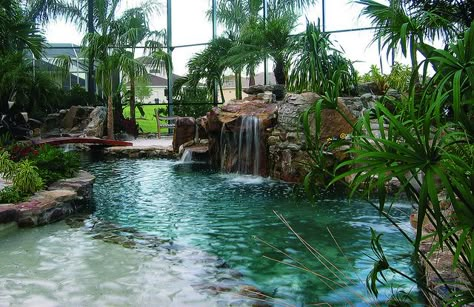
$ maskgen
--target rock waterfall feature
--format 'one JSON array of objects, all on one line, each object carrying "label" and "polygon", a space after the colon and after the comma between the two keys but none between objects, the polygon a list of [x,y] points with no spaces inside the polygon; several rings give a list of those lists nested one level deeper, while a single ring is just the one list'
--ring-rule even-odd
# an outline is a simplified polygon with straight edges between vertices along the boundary
[{"label": "rock waterfall feature", "polygon": [[226,105],[221,108],[214,108],[208,113],[206,126],[209,142],[209,149],[210,161],[213,167],[219,169],[224,172],[268,176],[269,172],[267,157],[267,148],[268,130],[276,124],[276,119],[277,105],[253,100],[255,101],[240,101]]}]

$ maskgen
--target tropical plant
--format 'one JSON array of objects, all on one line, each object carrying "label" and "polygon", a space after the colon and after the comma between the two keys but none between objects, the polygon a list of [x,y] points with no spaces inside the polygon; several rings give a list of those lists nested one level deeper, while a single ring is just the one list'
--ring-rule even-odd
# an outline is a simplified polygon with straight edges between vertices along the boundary
[{"label": "tropical plant", "polygon": [[372,43],[376,42],[380,42],[381,49],[386,49],[387,55],[394,54],[399,50],[402,52],[403,56],[411,58],[411,67],[418,67],[418,63],[417,52],[420,52],[425,58],[429,57],[430,53],[433,49],[430,45],[426,44],[426,40],[432,41],[437,38],[448,40],[453,38],[457,32],[455,25],[435,12],[431,11],[418,10],[410,11],[403,4],[401,0],[390,1],[388,5],[371,0],[359,0],[354,2],[364,6],[361,11],[361,15],[366,16],[371,22],[376,29]]},{"label": "tropical plant", "polygon": [[3,151],[0,155],[0,171],[5,179],[10,180],[13,182],[12,189],[6,193],[12,194],[16,197],[16,192],[22,197],[33,193],[39,190],[43,187],[43,182],[37,171],[39,169],[28,160],[23,160],[17,163],[11,160],[10,159],[10,155],[7,151]]},{"label": "tropical plant", "polygon": [[[340,182],[345,178],[353,178],[350,186],[352,195],[360,195],[360,190],[367,199],[377,195],[378,204],[372,203],[377,209],[397,227],[414,246],[427,265],[432,266],[428,256],[419,249],[421,241],[428,239],[423,237],[423,225],[426,220],[437,230],[429,237],[433,241],[432,252],[443,247],[452,254],[454,266],[458,268],[464,280],[464,284],[456,290],[441,275],[437,276],[452,295],[448,298],[438,298],[455,305],[473,303],[474,276],[472,272],[474,264],[474,247],[472,243],[474,224],[474,180],[473,115],[473,99],[474,85],[472,81],[474,33],[474,22],[465,33],[445,50],[432,48],[431,57],[425,60],[425,66],[432,65],[437,70],[433,78],[427,78],[425,69],[421,81],[422,94],[415,91],[415,83],[411,81],[408,97],[402,98],[402,103],[396,113],[386,108],[383,103],[377,102],[373,111],[365,114],[353,128],[350,151],[351,159],[338,164],[334,170],[322,169],[328,177],[334,176],[329,185]],[[397,178],[405,194],[416,202],[418,207],[417,220],[417,233],[414,241],[405,233],[390,216],[390,206],[386,205],[386,184],[393,178]],[[385,262],[384,266],[375,267],[368,282],[370,289],[376,294],[376,281],[389,267]],[[317,157],[322,151],[321,141],[317,140],[309,144]],[[323,96],[310,111],[317,117],[323,108]],[[306,138],[312,138],[310,123],[307,119],[304,123]],[[447,203],[452,206],[452,216],[447,216],[443,208]],[[337,104],[333,103],[329,105],[343,115]],[[341,84],[336,74],[331,84]],[[416,78],[416,67],[412,67],[413,71],[412,81]],[[309,180],[314,174],[310,172],[306,185],[311,185]],[[335,90],[331,97],[333,101],[337,98]],[[378,256],[384,256],[377,245]],[[320,162],[316,156],[315,163]]]},{"label": "tropical plant", "polygon": [[27,13],[18,1],[10,0],[2,0],[0,3],[0,55],[3,56],[10,53],[29,50],[36,58],[40,57],[45,41],[38,28],[34,22],[30,20]]},{"label": "tropical plant", "polygon": [[312,91],[318,93],[325,93],[331,85],[328,81],[338,71],[340,75],[342,93],[350,93],[355,91],[357,87],[357,75],[351,62],[343,56],[341,52],[336,49],[331,42],[329,33],[323,33],[320,28],[319,24],[307,22],[306,29],[302,34],[297,36],[292,46],[292,51],[293,64],[291,68],[289,80],[289,89],[295,91]]},{"label": "tropical plant", "polygon": [[79,168],[80,164],[80,160],[76,152],[65,152],[58,148],[47,145],[44,145],[39,148],[36,153],[28,156],[28,158],[35,167],[37,167],[37,172],[47,186],[48,185],[60,179],[69,178],[75,175]]},{"label": "tropical plant", "polygon": [[[153,36],[161,36],[163,33],[158,33],[149,29],[148,20],[148,14],[155,11],[153,7],[146,5],[140,7],[127,10],[123,14],[117,21],[118,30],[117,45],[126,50],[122,51],[123,58],[120,64],[120,68],[129,84],[129,95],[128,93],[130,108],[130,119],[135,122],[136,85],[137,79],[148,77],[148,73],[143,63],[144,59],[136,59],[135,54],[137,46]],[[147,41],[147,47],[153,44],[153,49],[152,54],[156,54],[156,50],[162,47],[158,42],[153,42]],[[151,56],[147,59],[149,62],[155,59]]]},{"label": "tropical plant", "polygon": [[[222,77],[223,73],[227,67],[222,61],[222,59],[226,58],[233,45],[232,41],[229,39],[222,36],[211,41],[207,47],[201,52],[194,55],[189,61],[187,65],[188,67],[188,72],[186,85],[193,89],[199,87],[202,80],[205,80],[206,87],[211,96],[215,94],[215,91],[219,90],[222,101],[225,101],[222,87]],[[217,90],[215,84],[219,85]]]},{"label": "tropical plant", "polygon": [[183,77],[176,80],[174,84],[173,91],[174,109],[174,113],[179,116],[189,116],[197,118],[206,114],[206,113],[211,107],[209,103],[206,103],[210,100],[208,96],[208,91],[203,87],[198,87],[192,88],[186,86],[187,81],[187,77]]},{"label": "tropical plant", "polygon": [[22,201],[25,197],[21,195],[21,193],[15,188],[11,186],[7,186],[0,190],[0,203],[17,203]]},{"label": "tropical plant", "polygon": [[462,1],[440,0],[432,1],[434,0],[404,0],[403,3],[411,10],[418,10],[431,11],[435,12],[439,14],[448,20],[453,23],[462,24],[465,28],[469,27],[472,21],[474,21],[474,2],[470,1]]},{"label": "tropical plant", "polygon": [[401,93],[407,93],[409,89],[410,83],[412,76],[412,71],[411,67],[395,62],[391,68],[391,72],[387,75],[380,72],[379,68],[375,65],[370,65],[370,71],[359,77],[359,82],[373,82],[375,85],[378,94],[385,94],[388,89],[394,89]]}]

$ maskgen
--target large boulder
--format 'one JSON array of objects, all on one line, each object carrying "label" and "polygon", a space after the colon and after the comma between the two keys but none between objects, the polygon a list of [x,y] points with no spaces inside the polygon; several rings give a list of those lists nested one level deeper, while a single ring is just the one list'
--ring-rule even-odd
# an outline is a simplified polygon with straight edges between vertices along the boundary
[{"label": "large boulder", "polygon": [[69,131],[73,130],[76,131],[81,131],[87,126],[90,113],[94,110],[94,107],[84,106],[72,106],[67,112],[62,121],[62,128]]},{"label": "large boulder", "polygon": [[[272,131],[268,140],[269,148],[268,152],[269,170],[269,175],[273,178],[283,180],[289,182],[302,182],[308,172],[307,165],[314,163],[309,156],[303,128],[301,116],[307,110],[321,97],[314,93],[304,93],[302,94],[288,94],[285,100],[279,104],[278,121],[276,126]],[[347,134],[352,133],[352,127],[339,113],[334,110],[322,110],[321,125],[321,140],[324,141],[329,138],[339,137],[342,133]],[[342,100],[339,100],[339,107],[350,120],[354,123],[356,119],[346,106]],[[314,117],[310,117],[311,131],[314,136]],[[338,155],[333,155],[329,161]]]},{"label": "large boulder", "polygon": [[98,106],[90,113],[89,118],[89,122],[85,129],[84,128],[84,133],[86,136],[97,137],[101,138],[104,136],[106,125],[105,127],[107,115],[107,108],[103,106]]},{"label": "large boulder", "polygon": [[286,90],[284,85],[274,84],[276,85],[258,85],[250,86],[249,88],[245,88],[244,87],[243,92],[249,95],[257,96],[258,94],[262,94],[266,92],[270,92],[274,95],[276,100],[281,100],[285,97],[286,93]]},{"label": "large boulder", "polygon": [[177,117],[173,137],[173,151],[178,152],[181,145],[193,140],[196,138],[196,120],[192,117]]}]

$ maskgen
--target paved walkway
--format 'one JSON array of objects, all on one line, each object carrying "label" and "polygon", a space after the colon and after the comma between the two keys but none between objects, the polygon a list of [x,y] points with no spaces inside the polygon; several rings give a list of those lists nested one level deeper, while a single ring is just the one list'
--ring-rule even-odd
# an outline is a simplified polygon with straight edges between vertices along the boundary
[{"label": "paved walkway", "polygon": [[150,147],[155,146],[166,147],[170,147],[172,144],[173,137],[163,137],[159,139],[157,138],[148,139],[142,138],[140,138],[140,137],[130,142],[134,143],[133,144],[133,146],[142,147]]}]

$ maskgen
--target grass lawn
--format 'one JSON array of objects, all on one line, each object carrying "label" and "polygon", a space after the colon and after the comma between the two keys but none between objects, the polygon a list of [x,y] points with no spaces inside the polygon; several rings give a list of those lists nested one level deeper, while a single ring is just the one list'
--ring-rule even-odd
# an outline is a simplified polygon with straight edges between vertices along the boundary
[{"label": "grass lawn", "polygon": [[[158,108],[162,109],[166,109],[166,106],[147,105],[143,105],[145,115],[142,119],[140,116],[140,112],[136,108],[136,116],[137,122],[144,133],[157,133],[157,126],[154,109]],[[127,118],[129,117],[129,107],[127,106],[123,112],[124,117]],[[160,133],[167,134],[168,128],[162,128]],[[164,120],[163,123],[164,125]]]}]

